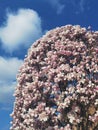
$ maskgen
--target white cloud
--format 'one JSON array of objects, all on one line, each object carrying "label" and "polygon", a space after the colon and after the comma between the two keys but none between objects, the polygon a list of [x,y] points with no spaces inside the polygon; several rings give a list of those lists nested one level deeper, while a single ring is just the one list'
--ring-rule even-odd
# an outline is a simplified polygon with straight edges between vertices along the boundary
[{"label": "white cloud", "polygon": [[22,62],[22,60],[20,60],[17,58],[6,58],[0,57],[0,81],[4,82],[5,81],[13,80],[17,77],[15,77],[17,73],[17,71],[19,67]]},{"label": "white cloud", "polygon": [[10,104],[11,104],[11,100],[13,99],[12,93],[13,94],[15,86],[16,86],[16,81],[15,83],[16,78],[16,74],[17,74],[19,68],[23,61],[18,59],[19,58],[11,58],[7,59],[7,58],[0,57],[0,103],[5,104],[5,103]]},{"label": "white cloud", "polygon": [[6,24],[3,25],[5,26],[0,27],[0,38],[2,43],[2,47],[8,52],[10,52],[10,53],[17,49],[21,46],[23,46],[27,47],[31,44],[42,35],[41,20],[36,11],[29,9],[19,9],[16,13],[8,12],[7,15]]},{"label": "white cloud", "polygon": [[[14,103],[12,102],[13,98],[13,94],[15,89],[16,83],[15,82],[5,83],[7,82],[4,82],[0,83],[0,103],[1,103],[6,106],[7,106],[6,109],[7,110],[8,108],[9,110],[10,104]],[[5,109],[5,108],[3,105],[1,109]]]},{"label": "white cloud", "polygon": [[55,7],[57,14],[61,14],[65,6],[65,5],[62,4],[61,5],[60,0],[45,0],[52,5],[54,9]]}]

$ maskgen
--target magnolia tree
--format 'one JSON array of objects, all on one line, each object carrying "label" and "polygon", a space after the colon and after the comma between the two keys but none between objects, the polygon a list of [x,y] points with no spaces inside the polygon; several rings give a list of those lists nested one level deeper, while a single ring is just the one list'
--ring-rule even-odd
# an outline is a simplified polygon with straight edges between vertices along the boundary
[{"label": "magnolia tree", "polygon": [[28,51],[28,54],[24,60],[24,64],[20,68],[17,78],[17,86],[15,92],[15,100],[14,109],[12,115],[13,120],[12,121],[12,125],[10,130],[98,130],[98,32],[91,31],[89,28],[87,30],[78,26],[66,25],[68,26],[62,26],[48,32],[41,38],[34,43]]}]

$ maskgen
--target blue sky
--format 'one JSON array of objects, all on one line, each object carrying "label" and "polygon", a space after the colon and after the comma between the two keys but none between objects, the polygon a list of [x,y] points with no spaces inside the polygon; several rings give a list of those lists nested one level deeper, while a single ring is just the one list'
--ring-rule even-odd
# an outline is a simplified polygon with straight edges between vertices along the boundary
[{"label": "blue sky", "polygon": [[30,46],[35,41],[43,35],[45,34],[45,32],[58,26],[61,26],[69,24],[76,25],[78,24],[82,26],[82,27],[86,27],[91,26],[92,30],[98,30],[98,0],[0,0],[0,130],[9,130],[10,124],[11,119],[9,115],[12,112],[14,100],[13,94],[15,89],[16,84],[16,75],[18,71],[19,67],[23,62],[24,57],[27,53],[27,51]]}]

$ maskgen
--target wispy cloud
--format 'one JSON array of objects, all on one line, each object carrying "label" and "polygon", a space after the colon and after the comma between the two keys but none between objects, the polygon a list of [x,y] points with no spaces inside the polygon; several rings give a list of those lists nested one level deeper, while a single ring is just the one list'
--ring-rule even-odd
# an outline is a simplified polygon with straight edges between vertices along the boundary
[{"label": "wispy cloud", "polygon": [[16,85],[15,78],[16,80],[16,75],[18,71],[19,67],[22,63],[23,61],[17,58],[8,58],[10,59],[6,58],[0,57],[0,103],[4,104],[8,103],[10,107],[11,101],[13,99],[12,95],[15,87]]},{"label": "wispy cloud", "polygon": [[[43,0],[47,2],[56,10],[57,14],[61,14],[63,12],[64,8],[66,8],[67,6],[72,5],[72,8],[74,8],[77,11],[75,13],[83,13],[85,11],[85,6],[87,2],[87,0],[62,0],[61,2],[60,0]],[[63,1],[65,1],[63,2]],[[63,4],[64,3],[64,4]]]},{"label": "wispy cloud", "polygon": [[84,6],[85,2],[84,0],[80,0],[80,4],[79,2],[81,12],[85,11],[84,10]]},{"label": "wispy cloud", "polygon": [[52,7],[56,10],[57,14],[61,14],[65,6],[66,5],[62,4],[60,0],[44,0],[47,2],[50,4],[51,4]]},{"label": "wispy cloud", "polygon": [[77,13],[81,13],[85,11],[85,5],[87,1],[88,0],[70,0],[65,2],[72,4],[73,8],[75,8],[76,12]]},{"label": "wispy cloud", "polygon": [[19,9],[16,13],[11,12],[7,12],[7,16],[5,24],[1,27],[0,28],[0,37],[2,44],[3,49],[5,49],[5,51],[10,52],[10,53],[14,51],[20,47],[21,45],[27,47],[38,38],[42,35],[41,19],[38,15],[36,11],[29,9]]}]

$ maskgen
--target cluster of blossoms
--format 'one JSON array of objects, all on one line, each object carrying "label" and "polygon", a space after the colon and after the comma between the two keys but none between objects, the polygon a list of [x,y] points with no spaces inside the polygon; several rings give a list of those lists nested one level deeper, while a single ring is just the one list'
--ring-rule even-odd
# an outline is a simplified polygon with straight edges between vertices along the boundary
[{"label": "cluster of blossoms", "polygon": [[11,115],[13,119],[12,124],[10,130],[98,130],[98,31],[94,32],[89,29],[82,28],[78,25],[76,26],[69,25],[65,26],[62,26],[48,32],[41,38],[34,43],[28,51],[28,55],[25,57],[24,62],[19,71],[17,78],[17,85],[15,93],[15,101],[13,113]]}]

